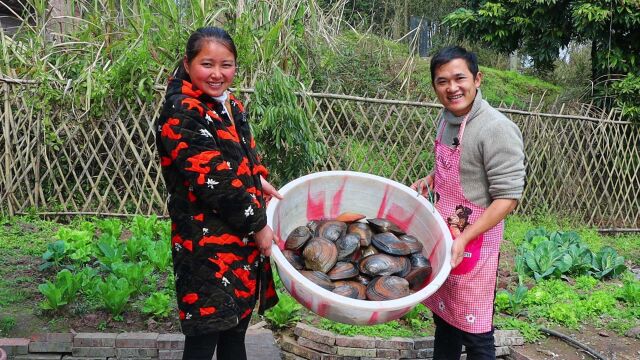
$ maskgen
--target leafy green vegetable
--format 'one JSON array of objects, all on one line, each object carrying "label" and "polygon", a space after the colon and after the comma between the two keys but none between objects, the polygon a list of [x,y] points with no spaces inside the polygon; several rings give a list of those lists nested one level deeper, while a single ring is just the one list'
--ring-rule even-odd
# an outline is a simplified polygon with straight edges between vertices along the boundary
[{"label": "leafy green vegetable", "polygon": [[560,273],[559,268],[565,268],[566,264],[563,253],[559,251],[557,247],[553,242],[546,240],[537,245],[534,251],[527,252],[523,255],[528,268],[532,271],[536,281]]},{"label": "leafy green vegetable", "polygon": [[618,292],[616,296],[620,299],[633,306],[640,306],[640,281],[634,280],[636,281],[625,281],[623,286]]},{"label": "leafy green vegetable", "polygon": [[54,242],[47,245],[47,250],[42,256],[44,263],[39,266],[40,271],[47,269],[51,267],[59,267],[61,266],[66,255],[67,245],[65,241],[61,240],[58,240]]},{"label": "leafy green vegetable", "polygon": [[96,293],[104,306],[114,317],[120,315],[123,311],[129,300],[131,294],[134,290],[130,286],[127,280],[123,278],[118,278],[111,274],[105,281],[99,281],[97,285]]},{"label": "leafy green vegetable", "polygon": [[278,293],[279,301],[277,305],[265,312],[265,316],[275,328],[283,328],[300,319],[299,311],[302,307],[296,300],[287,294]]},{"label": "leafy green vegetable", "polygon": [[172,299],[170,295],[166,293],[162,292],[153,292],[150,297],[145,300],[144,305],[142,309],[143,313],[150,314],[155,317],[160,318],[165,318],[171,313],[172,309],[171,302],[172,304]]},{"label": "leafy green vegetable", "polygon": [[616,277],[623,273],[626,269],[624,262],[624,257],[618,255],[615,249],[608,246],[605,246],[595,255],[592,262],[591,273],[595,278],[601,279],[607,277]]},{"label": "leafy green vegetable", "polygon": [[41,307],[46,310],[57,310],[72,301],[73,301],[79,289],[81,284],[78,277],[75,277],[68,269],[64,269],[58,273],[54,282],[47,281],[45,284],[40,284],[38,288],[45,298],[41,304]]}]

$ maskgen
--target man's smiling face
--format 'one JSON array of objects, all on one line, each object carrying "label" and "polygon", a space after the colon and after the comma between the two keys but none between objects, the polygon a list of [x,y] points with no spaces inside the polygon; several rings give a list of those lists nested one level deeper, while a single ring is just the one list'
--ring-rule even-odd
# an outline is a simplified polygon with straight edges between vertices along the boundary
[{"label": "man's smiling face", "polygon": [[438,98],[445,108],[455,115],[460,116],[466,115],[471,109],[477,92],[477,88],[481,85],[482,73],[478,72],[475,78],[471,72],[465,60],[460,58],[456,58],[438,67],[435,71],[435,76],[433,84],[435,90]]}]

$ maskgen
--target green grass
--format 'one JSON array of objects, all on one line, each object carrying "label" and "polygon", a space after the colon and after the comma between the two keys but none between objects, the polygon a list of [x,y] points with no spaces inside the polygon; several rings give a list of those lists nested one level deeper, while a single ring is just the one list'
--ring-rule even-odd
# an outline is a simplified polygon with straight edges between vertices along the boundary
[{"label": "green grass", "polygon": [[0,218],[0,253],[3,257],[7,255],[16,254],[16,249],[22,255],[40,256],[46,249],[48,244],[52,239],[60,225],[54,222],[26,216],[20,216],[9,219],[5,217]]},{"label": "green grass", "polygon": [[340,335],[350,336],[354,336],[358,335],[383,338],[398,337],[412,337],[433,335],[432,328],[427,328],[417,331],[411,328],[406,327],[397,321],[393,321],[382,324],[367,326],[351,325],[339,323],[324,319],[320,321],[319,327],[322,329],[328,330]]},{"label": "green grass", "polygon": [[558,86],[546,82],[535,77],[523,75],[513,71],[506,71],[489,68],[481,66],[480,71],[484,74],[482,86],[483,97],[492,105],[497,106],[502,102],[507,106],[514,104],[516,108],[527,109],[532,94],[535,102],[539,102],[540,98],[544,96],[545,103],[552,103],[560,93],[562,89]]}]

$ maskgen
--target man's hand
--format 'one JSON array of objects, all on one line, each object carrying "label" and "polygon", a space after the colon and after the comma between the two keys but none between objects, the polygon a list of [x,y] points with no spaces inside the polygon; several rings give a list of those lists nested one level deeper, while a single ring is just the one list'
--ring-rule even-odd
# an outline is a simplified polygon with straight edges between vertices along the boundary
[{"label": "man's hand", "polygon": [[265,256],[271,256],[271,247],[273,243],[274,238],[274,234],[271,228],[267,225],[253,235],[258,249],[261,254]]},{"label": "man's hand", "polygon": [[464,258],[464,253],[466,245],[461,241],[454,240],[453,243],[452,248],[451,259],[450,263],[452,269],[457,267],[462,261]]},{"label": "man's hand", "polygon": [[425,177],[420,179],[413,183],[410,187],[421,195],[425,197],[427,197],[429,193],[429,192],[433,190],[434,183],[434,179],[433,172]]}]

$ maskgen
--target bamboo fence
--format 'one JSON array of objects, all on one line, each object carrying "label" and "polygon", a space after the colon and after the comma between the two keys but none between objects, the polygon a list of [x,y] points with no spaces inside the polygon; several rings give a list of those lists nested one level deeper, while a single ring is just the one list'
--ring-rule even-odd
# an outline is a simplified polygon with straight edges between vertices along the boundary
[{"label": "bamboo fence", "polygon": [[[139,214],[166,215],[165,191],[155,150],[153,121],[158,114],[163,94],[161,89],[153,103],[134,98],[130,103],[108,102],[104,118],[97,119],[65,109],[39,109],[29,100],[36,84],[26,81],[0,79],[2,94],[0,145],[0,213],[5,216],[31,213],[56,216],[91,215],[124,216]],[[527,160],[527,184],[518,212],[526,215],[542,210],[577,219],[583,224],[600,228],[628,230],[640,228],[640,125],[622,120],[618,111],[600,112],[588,104],[569,110],[563,105],[555,105],[551,111],[542,112],[540,106],[532,101],[527,111],[500,106],[500,110],[518,124],[523,133]],[[432,165],[432,151],[436,119],[442,107],[436,103],[396,100],[323,93],[298,93],[301,104],[312,114],[314,130],[327,150],[327,155],[309,171],[349,170],[373,173],[407,184],[425,175]],[[243,91],[250,112],[251,89]]]}]

